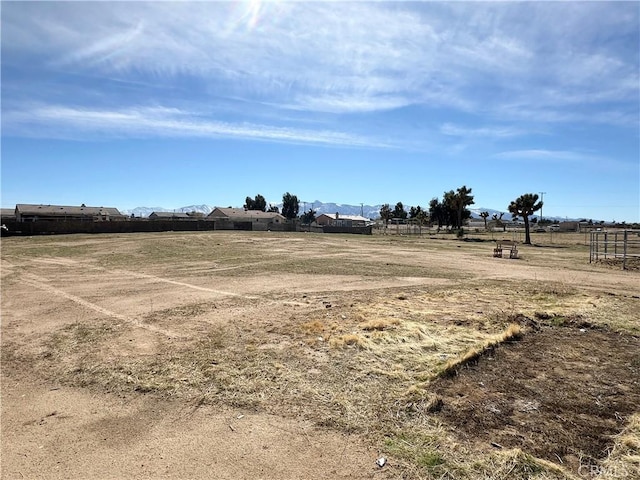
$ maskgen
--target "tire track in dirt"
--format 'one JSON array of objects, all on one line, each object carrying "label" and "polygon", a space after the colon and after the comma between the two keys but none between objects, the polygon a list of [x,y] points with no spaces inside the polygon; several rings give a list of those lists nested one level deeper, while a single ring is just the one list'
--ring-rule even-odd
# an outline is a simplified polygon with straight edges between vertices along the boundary
[{"label": "tire track in dirt", "polygon": [[[31,262],[59,265],[67,267],[81,267],[84,269],[91,269],[97,271],[135,278],[142,279],[179,286],[195,290],[219,295],[245,299],[250,300],[264,300],[264,297],[244,294],[205,287],[144,273],[118,269],[111,270],[106,268],[65,259],[60,262],[55,259],[32,259]],[[304,303],[286,300],[280,300],[266,299],[267,303],[300,306],[308,306]]]},{"label": "tire track in dirt", "polygon": [[186,338],[184,335],[173,331],[160,328],[153,325],[148,325],[137,320],[109,310],[98,305],[47,284],[47,279],[31,274],[22,274],[21,277],[22,282],[35,288],[42,290],[80,305],[86,308],[97,312],[101,314],[130,324],[137,328],[141,328],[164,335],[170,338]]}]

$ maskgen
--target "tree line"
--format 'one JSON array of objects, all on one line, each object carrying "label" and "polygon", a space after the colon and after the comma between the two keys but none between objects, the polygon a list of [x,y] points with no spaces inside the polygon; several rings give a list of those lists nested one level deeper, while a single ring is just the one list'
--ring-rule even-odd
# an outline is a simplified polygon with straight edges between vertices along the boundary
[{"label": "tree line", "polygon": [[[404,220],[408,218],[417,221],[421,225],[428,223],[437,224],[439,230],[444,227],[454,229],[462,233],[462,229],[471,216],[471,211],[467,208],[475,203],[471,188],[464,185],[454,190],[445,191],[441,199],[435,197],[429,203],[428,210],[419,206],[412,206],[407,213],[402,202],[397,202],[393,209],[388,204],[384,204],[379,211],[380,217],[386,224],[392,219],[396,218]],[[247,195],[243,209],[248,210],[256,210],[280,213],[290,221],[299,217],[299,201],[296,195],[286,192],[282,198],[282,211],[275,205],[267,205],[265,197],[259,194],[252,198]],[[525,243],[530,244],[530,224],[529,217],[542,208],[543,203],[536,194],[527,193],[513,200],[507,208],[514,221],[521,216],[525,225]],[[310,224],[316,219],[316,212],[311,208],[300,215],[301,223]],[[502,226],[502,214],[493,216],[493,221]],[[488,212],[481,212],[480,215],[487,227]]]},{"label": "tree line", "polygon": [[474,197],[471,195],[472,189],[465,186],[462,186],[455,191],[451,190],[444,193],[442,200],[434,198],[430,201],[428,209],[423,209],[420,205],[411,207],[408,213],[405,210],[402,202],[398,202],[392,210],[389,204],[384,204],[380,211],[380,218],[387,224],[391,219],[395,218],[404,219],[408,218],[417,220],[421,225],[428,222],[438,225],[438,230],[444,226],[456,229],[461,229],[467,220],[471,217],[471,213],[467,207],[474,204]]},{"label": "tree line", "polygon": [[[462,234],[463,225],[471,218],[471,211],[467,208],[475,203],[471,188],[464,185],[454,190],[445,191],[441,199],[435,197],[429,203],[428,209],[424,209],[420,206],[412,206],[407,213],[402,202],[398,202],[392,210],[389,204],[384,204],[379,211],[380,217],[386,224],[392,219],[413,219],[421,225],[428,223],[438,226],[438,231],[444,227],[456,230]],[[514,220],[522,218],[525,225],[525,243],[530,245],[530,222],[529,217],[542,208],[543,204],[537,194],[527,193],[510,202],[508,210]],[[506,225],[502,221],[503,214],[494,214],[492,218],[496,223],[506,229]],[[479,213],[485,224],[487,230],[487,218],[491,215],[487,211]]]},{"label": "tree line", "polygon": [[254,198],[247,196],[243,208],[246,210],[256,210],[258,211],[280,213],[289,220],[292,220],[298,217],[299,211],[299,201],[296,195],[286,192],[282,198],[282,211],[281,213],[277,205],[269,204],[268,206],[266,200],[261,194],[257,194]]}]

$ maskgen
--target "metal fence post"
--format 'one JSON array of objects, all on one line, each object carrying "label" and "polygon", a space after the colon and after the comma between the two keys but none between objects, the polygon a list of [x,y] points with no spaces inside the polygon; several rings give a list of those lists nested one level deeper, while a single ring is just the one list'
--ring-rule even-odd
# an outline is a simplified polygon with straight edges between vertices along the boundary
[{"label": "metal fence post", "polygon": [[626,270],[627,254],[628,236],[628,232],[626,229],[624,232],[624,244],[623,263],[623,270]]}]

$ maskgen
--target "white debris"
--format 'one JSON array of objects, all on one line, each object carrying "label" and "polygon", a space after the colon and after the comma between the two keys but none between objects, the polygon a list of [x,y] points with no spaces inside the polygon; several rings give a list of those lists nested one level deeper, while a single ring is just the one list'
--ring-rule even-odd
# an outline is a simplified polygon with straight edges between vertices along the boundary
[{"label": "white debris", "polygon": [[376,464],[381,468],[386,464],[387,460],[385,457],[381,457],[376,460]]}]

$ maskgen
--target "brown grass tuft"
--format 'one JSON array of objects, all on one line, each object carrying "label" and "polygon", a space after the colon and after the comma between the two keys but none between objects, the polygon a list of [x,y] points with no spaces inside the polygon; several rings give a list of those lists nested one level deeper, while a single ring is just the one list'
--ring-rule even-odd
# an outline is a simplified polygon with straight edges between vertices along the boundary
[{"label": "brown grass tuft", "polygon": [[398,319],[392,318],[391,319],[385,318],[379,318],[377,319],[372,319],[366,322],[360,324],[359,327],[366,331],[383,331],[392,328],[400,323]]},{"label": "brown grass tuft", "polygon": [[603,463],[601,470],[613,476],[613,474],[617,475],[621,478],[640,478],[640,412],[631,416],[625,429],[618,435],[614,437],[614,445],[608,457]]},{"label": "brown grass tuft", "polygon": [[459,369],[478,360],[483,355],[488,352],[492,351],[501,344],[510,341],[516,341],[521,339],[524,333],[522,327],[517,324],[510,324],[508,328],[502,333],[490,339],[483,344],[472,348],[457,358],[449,360],[442,370],[435,377],[451,377],[457,375]]},{"label": "brown grass tuft", "polygon": [[325,324],[319,320],[313,320],[315,321],[308,322],[301,325],[301,329],[306,332],[312,334],[318,334],[323,333],[326,329]]},{"label": "brown grass tuft", "polygon": [[364,348],[366,344],[365,339],[360,336],[356,334],[346,334],[344,335],[331,337],[329,341],[330,346],[334,348],[343,348],[349,346],[355,346],[359,348]]}]

